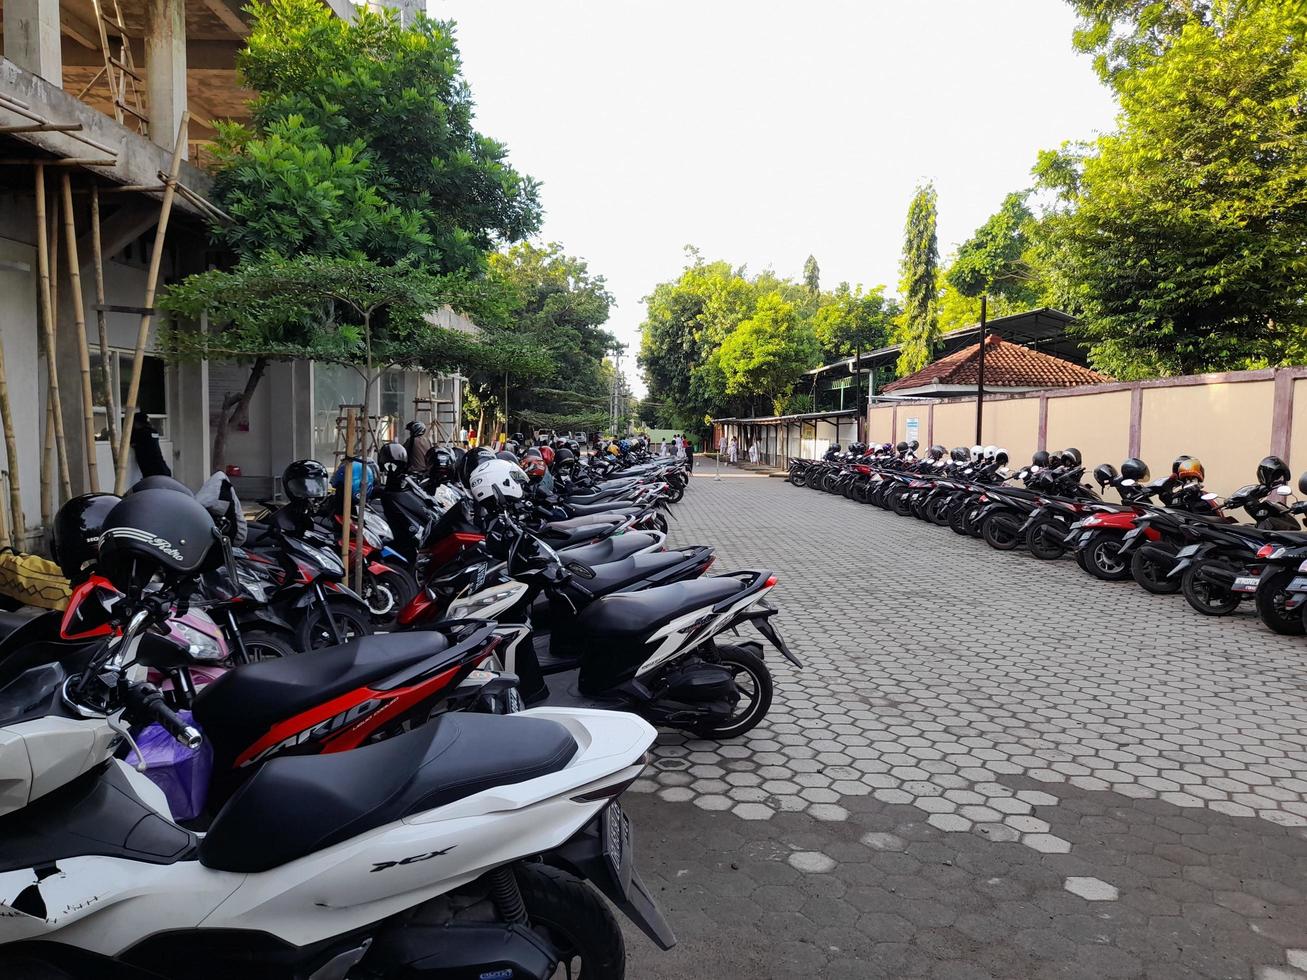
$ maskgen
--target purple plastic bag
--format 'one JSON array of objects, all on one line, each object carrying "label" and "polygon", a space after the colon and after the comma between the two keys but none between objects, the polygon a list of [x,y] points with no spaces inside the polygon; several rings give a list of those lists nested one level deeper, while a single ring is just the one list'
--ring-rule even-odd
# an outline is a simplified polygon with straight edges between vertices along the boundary
[{"label": "purple plastic bag", "polygon": [[[165,793],[174,821],[195,819],[204,809],[213,767],[213,750],[206,738],[199,748],[192,750],[180,744],[160,725],[152,724],[133,733],[148,766],[145,775]],[[191,711],[183,710],[177,713],[189,724],[194,724]],[[139,760],[135,752],[130,752],[125,760],[128,765],[136,766]]]}]

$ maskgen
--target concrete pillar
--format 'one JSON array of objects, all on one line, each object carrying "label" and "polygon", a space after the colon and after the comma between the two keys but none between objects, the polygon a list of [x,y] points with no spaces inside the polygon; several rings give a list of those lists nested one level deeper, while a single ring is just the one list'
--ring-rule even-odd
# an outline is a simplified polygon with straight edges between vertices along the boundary
[{"label": "concrete pillar", "polygon": [[59,0],[3,0],[4,38],[4,57],[26,70],[62,88],[62,69]]},{"label": "concrete pillar", "polygon": [[154,143],[172,150],[183,113],[187,107],[185,0],[146,0],[146,34],[144,42],[147,95],[146,111],[149,117],[149,133]]}]

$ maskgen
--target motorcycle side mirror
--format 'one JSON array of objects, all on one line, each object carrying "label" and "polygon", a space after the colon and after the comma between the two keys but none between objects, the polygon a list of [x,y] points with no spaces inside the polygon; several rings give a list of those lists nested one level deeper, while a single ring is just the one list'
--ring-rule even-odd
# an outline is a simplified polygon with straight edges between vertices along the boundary
[{"label": "motorcycle side mirror", "polygon": [[1275,487],[1273,492],[1282,496],[1288,496],[1293,492],[1291,487],[1286,484]]},{"label": "motorcycle side mirror", "polygon": [[1119,481],[1120,486],[1127,487],[1131,487],[1136,485],[1136,481],[1131,478],[1125,478]]},{"label": "motorcycle side mirror", "polygon": [[1218,495],[1213,492],[1207,492],[1201,495],[1201,497],[1204,501],[1211,501],[1217,499]]}]

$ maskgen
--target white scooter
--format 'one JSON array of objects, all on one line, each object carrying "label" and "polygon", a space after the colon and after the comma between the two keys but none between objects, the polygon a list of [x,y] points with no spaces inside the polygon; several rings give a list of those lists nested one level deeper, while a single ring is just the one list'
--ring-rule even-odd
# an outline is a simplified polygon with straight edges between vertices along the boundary
[{"label": "white scooter", "polygon": [[269,761],[228,801],[202,836],[172,822],[164,795],[154,783],[117,757],[133,726],[156,722],[192,749],[202,741],[145,681],[139,656],[163,605],[144,596],[119,635],[98,645],[31,644],[0,662],[0,976],[8,980],[89,978],[349,980],[548,977],[579,962],[587,977],[621,978],[625,970],[622,937],[607,907],[581,879],[587,879],[664,950],[676,941],[633,866],[631,828],[615,798],[640,775],[655,732],[630,713],[542,708],[511,715],[449,714],[406,734],[339,754],[283,757]]}]

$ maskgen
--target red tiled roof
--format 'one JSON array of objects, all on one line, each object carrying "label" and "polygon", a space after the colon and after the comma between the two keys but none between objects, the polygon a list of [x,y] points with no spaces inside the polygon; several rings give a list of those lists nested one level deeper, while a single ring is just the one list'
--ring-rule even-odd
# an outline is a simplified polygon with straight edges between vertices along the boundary
[{"label": "red tiled roof", "polygon": [[[998,336],[992,334],[986,337],[985,388],[1060,388],[1105,383],[1113,379],[1068,361],[1016,344],[1005,342]],[[934,385],[975,386],[978,382],[979,343],[939,359],[919,371],[884,386],[883,392],[913,389]]]}]

